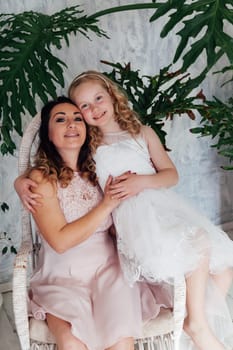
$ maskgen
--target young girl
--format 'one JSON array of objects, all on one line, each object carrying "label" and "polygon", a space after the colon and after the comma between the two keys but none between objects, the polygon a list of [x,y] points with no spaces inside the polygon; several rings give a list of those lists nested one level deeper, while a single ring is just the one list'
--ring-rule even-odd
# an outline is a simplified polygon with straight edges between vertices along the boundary
[{"label": "young girl", "polygon": [[[187,204],[169,188],[177,183],[178,175],[175,167],[165,151],[158,137],[150,127],[141,124],[135,112],[129,107],[127,98],[118,86],[102,74],[94,71],[88,71],[75,78],[70,87],[69,92],[70,97],[79,107],[86,122],[90,125],[91,147],[96,166],[96,171],[100,185],[103,189],[109,175],[114,176],[115,180],[109,189],[111,196],[118,195],[125,199],[113,212],[113,218],[116,228],[119,254],[123,271],[130,284],[136,281],[165,282],[173,283],[175,279],[185,276],[186,280],[187,294],[186,302],[187,314],[183,328],[193,341],[186,345],[185,350],[191,349],[208,350],[224,350],[226,346],[233,346],[233,342],[228,339],[233,333],[232,323],[225,301],[225,297],[232,280],[233,254],[233,244],[224,232],[216,227]],[[30,210],[36,202],[29,192],[25,181],[23,186],[21,181],[21,197],[24,204]]]},{"label": "young girl", "polygon": [[[103,190],[109,174],[115,178],[115,183],[111,187],[111,196],[120,194],[125,200],[113,212],[113,218],[117,233],[118,249],[123,270],[130,283],[139,280],[172,282],[177,278],[185,275],[187,290],[187,316],[185,320],[184,329],[191,337],[196,347],[200,350],[223,350],[227,344],[226,336],[233,333],[233,327],[223,301],[232,280],[233,254],[233,243],[226,234],[194,210],[168,187],[175,185],[178,179],[176,168],[168,156],[155,132],[149,127],[141,124],[135,112],[130,109],[127,98],[119,87],[103,74],[93,71],[87,71],[74,79],[69,89],[69,96],[78,105],[86,122],[91,126],[90,131],[92,151],[96,165],[96,171],[99,183]],[[205,294],[211,285],[212,308],[206,300],[211,298]],[[218,328],[218,338],[213,334]],[[224,325],[220,332],[220,327],[217,323]],[[207,322],[207,314],[212,315]],[[229,322],[227,328],[227,317]]]}]

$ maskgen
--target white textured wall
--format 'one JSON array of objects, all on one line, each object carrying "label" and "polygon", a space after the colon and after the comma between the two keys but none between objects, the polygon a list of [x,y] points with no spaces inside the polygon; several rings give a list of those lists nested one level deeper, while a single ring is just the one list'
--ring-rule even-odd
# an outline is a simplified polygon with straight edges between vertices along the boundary
[{"label": "white textured wall", "polygon": [[[100,63],[100,60],[107,60],[112,62],[131,63],[133,69],[138,69],[144,74],[157,74],[159,69],[171,62],[179,38],[172,34],[164,39],[160,39],[159,32],[165,20],[149,23],[149,18],[153,10],[138,11],[124,12],[101,17],[99,22],[102,29],[106,30],[111,39],[99,38],[91,34],[92,42],[86,39],[79,34],[71,40],[70,48],[64,46],[63,50],[57,52],[59,56],[69,67],[65,72],[66,87],[75,75],[87,69],[99,69],[107,72],[108,67]],[[172,151],[170,155],[175,162],[180,174],[180,182],[176,189],[188,198],[213,221],[218,224],[232,221],[233,197],[233,172],[227,172],[220,169],[220,165],[224,163],[224,159],[217,156],[215,149],[210,148],[211,140],[204,138],[200,139],[189,132],[190,127],[194,127],[199,121],[192,122],[187,118],[178,118],[172,122],[166,124],[166,128],[168,133],[167,142]],[[1,214],[0,231],[4,230],[11,233],[17,246],[20,240],[20,227],[19,202],[13,188],[13,182],[17,174],[17,151],[14,156],[0,156],[0,202],[5,201],[11,206],[8,214]],[[75,5],[79,2],[72,0],[52,0],[48,1],[28,0],[21,1],[10,0],[0,2],[0,13],[17,13],[31,10],[51,14],[66,7]],[[210,75],[202,85],[206,95],[210,98],[214,95],[224,99],[228,98],[232,92],[232,85],[228,85],[223,88],[220,87],[223,77],[216,75]],[[105,8],[132,3],[147,2],[151,1],[109,0],[87,0],[80,3],[84,13],[89,15]],[[191,73],[195,74],[203,69],[203,57],[192,68]],[[18,145],[20,140],[16,134],[15,140]],[[30,117],[25,116],[25,125]],[[57,93],[65,93],[65,90]]]}]

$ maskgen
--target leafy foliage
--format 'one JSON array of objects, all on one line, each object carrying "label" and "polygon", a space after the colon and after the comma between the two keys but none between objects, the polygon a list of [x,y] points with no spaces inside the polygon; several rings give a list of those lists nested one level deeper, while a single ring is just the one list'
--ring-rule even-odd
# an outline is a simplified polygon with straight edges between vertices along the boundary
[{"label": "leafy foliage", "polygon": [[[202,118],[200,127],[192,128],[191,131],[192,133],[199,134],[202,136],[210,136],[217,141],[211,146],[217,148],[219,154],[227,158],[231,163],[233,160],[233,98],[229,99],[228,103],[224,103],[216,98],[212,101],[206,101],[206,108],[201,111]],[[233,166],[222,166],[226,170],[233,170]]]},{"label": "leafy foliage", "polygon": [[155,130],[166,149],[166,133],[163,129],[164,125],[164,120],[171,119],[176,115],[188,115],[191,119],[195,118],[194,110],[198,111],[204,109],[203,101],[205,98],[201,91],[196,96],[190,96],[190,93],[198,83],[198,81],[190,79],[188,74],[184,75],[180,71],[174,72],[169,72],[169,66],[161,69],[158,75],[152,76],[140,76],[138,71],[133,71],[129,63],[123,66],[119,63],[114,63],[103,61],[100,62],[109,65],[113,68],[112,72],[103,74],[105,74],[123,88],[132,104],[133,109],[137,112],[141,119],[143,124],[149,125]]},{"label": "leafy foliage", "polygon": [[[207,61],[205,69],[209,70],[225,53],[228,58],[230,63],[233,64],[233,40],[229,33],[226,32],[227,24],[233,25],[233,8],[232,10],[233,0],[228,0],[169,0],[162,3],[155,2],[159,8],[150,19],[150,21],[154,21],[161,17],[170,13],[168,22],[166,23],[161,32],[161,38],[165,37],[169,32],[175,28],[177,24],[183,24],[183,27],[177,32],[181,39],[176,51],[174,58],[175,63],[181,56],[183,59],[183,63],[182,70],[184,71],[191,66],[205,50]],[[182,56],[188,44],[192,44],[189,50]]]},{"label": "leafy foliage", "polygon": [[230,78],[222,84],[222,86],[226,85],[228,83],[233,82],[233,64],[230,65],[223,68],[219,71],[214,72],[214,74],[221,73],[227,73],[227,72],[231,74],[231,78]]},{"label": "leafy foliage", "polygon": [[6,232],[4,232],[0,234],[0,240],[2,240],[7,243],[2,249],[2,255],[5,255],[9,250],[12,253],[17,254],[17,251],[13,244],[11,243],[11,239]]},{"label": "leafy foliage", "polygon": [[150,23],[164,16],[168,17],[167,23],[163,26],[160,34],[162,38],[166,37],[169,33],[175,31],[178,25],[182,25],[182,28],[176,33],[181,39],[174,55],[174,63],[181,57],[183,61],[182,70],[184,73],[191,65],[195,63],[199,56],[204,52],[206,53],[206,65],[203,66],[202,79],[207,73],[224,54],[228,57],[230,64],[233,64],[233,39],[227,30],[233,23],[233,0],[165,0],[161,2],[156,0],[152,0],[152,3],[140,3],[110,8],[106,10],[100,11],[92,15],[91,18],[97,18],[110,13],[140,9],[157,9],[150,19]]},{"label": "leafy foliage", "polygon": [[7,203],[3,202],[1,202],[0,207],[3,212],[7,212],[5,211],[9,210],[9,207]]},{"label": "leafy foliage", "polygon": [[[2,255],[5,255],[9,250],[12,253],[17,254],[17,251],[13,244],[11,242],[11,238],[9,237],[7,232],[0,232],[0,240],[2,240],[7,243],[6,244],[2,249]],[[0,205],[1,211],[5,212],[9,210],[9,207],[7,203],[3,202],[2,201]]]},{"label": "leafy foliage", "polygon": [[[229,65],[221,70],[224,72],[232,72],[233,62],[233,39],[226,30],[233,24],[233,0],[165,0],[161,1],[153,0],[147,3],[139,3],[109,8],[95,13],[88,17],[76,6],[66,8],[50,16],[32,11],[18,14],[0,14],[0,124],[0,151],[3,155],[9,152],[13,154],[15,145],[11,137],[14,130],[20,135],[22,134],[21,118],[27,111],[31,115],[36,114],[36,101],[40,100],[45,104],[50,97],[55,98],[58,85],[64,87],[63,71],[67,66],[51,52],[51,48],[61,49],[64,43],[69,46],[69,35],[80,33],[89,39],[88,33],[92,32],[99,36],[108,36],[98,26],[98,18],[115,12],[148,9],[156,9],[150,19],[151,23],[164,16],[169,16],[167,22],[161,30],[161,38],[166,37],[168,33],[175,31],[178,24],[183,27],[176,33],[181,39],[174,56],[174,63],[180,58],[184,61],[180,72],[169,73],[169,67],[161,69],[158,75],[151,77],[140,77],[138,73],[116,63],[111,76],[120,82],[125,88],[134,105],[135,110],[156,130],[165,145],[165,134],[162,129],[163,125],[163,118],[172,118],[174,114],[180,114],[187,113],[190,117],[194,117],[193,110],[201,110],[205,107],[195,102],[202,95],[190,97],[191,90],[197,87],[205,77],[210,68],[224,55],[228,57]],[[205,51],[207,60],[200,75],[195,79],[191,80],[185,73],[188,67],[195,63],[198,58]],[[127,80],[122,80],[125,76]]]},{"label": "leafy foliage", "polygon": [[104,32],[97,27],[95,19],[88,19],[86,16],[78,17],[83,11],[79,11],[79,6],[75,6],[63,10],[50,16],[40,13],[30,11],[18,14],[0,14],[0,59],[1,63],[0,76],[0,112],[1,130],[0,137],[1,145],[0,150],[2,154],[13,153],[15,146],[11,138],[11,132],[15,129],[18,134],[22,134],[21,116],[27,111],[33,116],[36,112],[36,105],[35,98],[39,97],[45,104],[50,97],[55,98],[57,86],[64,86],[63,70],[67,65],[51,53],[52,46],[60,50],[65,40],[66,45],[69,45],[69,35],[80,33],[88,38],[87,32],[91,31],[100,36],[107,36]]}]

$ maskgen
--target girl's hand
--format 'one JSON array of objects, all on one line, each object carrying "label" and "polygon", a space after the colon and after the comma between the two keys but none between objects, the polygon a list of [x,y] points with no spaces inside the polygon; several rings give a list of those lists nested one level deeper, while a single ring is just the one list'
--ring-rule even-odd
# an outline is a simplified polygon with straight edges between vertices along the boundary
[{"label": "girl's hand", "polygon": [[14,185],[16,191],[22,203],[26,209],[32,213],[36,213],[34,207],[37,206],[41,206],[41,204],[38,200],[42,197],[40,194],[35,193],[31,191],[32,188],[36,188],[37,186],[36,182],[28,178],[27,178],[20,176],[15,180]]},{"label": "girl's hand", "polygon": [[110,193],[113,198],[116,195],[122,200],[133,196],[137,194],[146,188],[145,180],[146,180],[145,176],[143,175],[138,175],[129,171],[115,178],[114,179],[110,185],[109,188]]}]

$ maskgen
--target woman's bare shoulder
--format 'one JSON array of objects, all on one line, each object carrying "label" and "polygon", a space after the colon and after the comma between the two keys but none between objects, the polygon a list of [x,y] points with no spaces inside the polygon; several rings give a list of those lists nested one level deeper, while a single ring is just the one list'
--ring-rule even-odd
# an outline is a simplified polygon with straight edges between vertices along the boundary
[{"label": "woman's bare shoulder", "polygon": [[48,177],[45,177],[42,171],[38,169],[34,169],[30,172],[29,177],[30,179],[36,182],[37,186],[34,190],[33,188],[33,192],[39,193],[46,197],[50,197],[50,196],[55,194],[56,192],[56,185],[55,181],[50,180]]},{"label": "woman's bare shoulder", "polygon": [[42,171],[38,169],[32,169],[29,174],[29,178],[33,180],[34,181],[39,184],[39,183],[47,181],[46,180],[46,179]]}]

